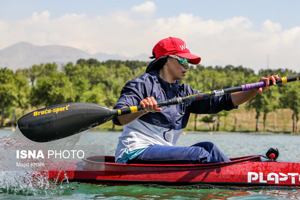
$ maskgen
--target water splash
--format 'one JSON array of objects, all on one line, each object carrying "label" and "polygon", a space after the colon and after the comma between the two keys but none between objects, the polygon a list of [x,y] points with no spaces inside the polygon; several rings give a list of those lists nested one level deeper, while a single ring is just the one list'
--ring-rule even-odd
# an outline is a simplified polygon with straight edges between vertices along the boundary
[{"label": "water splash", "polygon": [[[41,150],[54,149],[58,149],[62,147],[67,150],[72,149],[81,136],[81,133],[56,141],[44,143],[37,143],[29,140],[25,137],[23,135],[17,127],[16,130],[10,135],[0,138],[0,193],[20,195],[60,195],[68,193],[72,190],[71,185],[65,183],[69,183],[66,176],[64,180],[56,179],[49,180],[49,176],[48,169],[54,164],[59,164],[58,168],[60,172],[58,173],[64,173],[64,168],[67,161],[59,162],[55,159],[46,159],[42,158],[36,159],[29,158],[20,160],[16,158],[16,151],[22,149],[37,149]],[[16,163],[20,164],[22,164],[43,162],[44,166],[43,168],[35,165],[31,166],[21,167],[20,166],[16,167]]]}]

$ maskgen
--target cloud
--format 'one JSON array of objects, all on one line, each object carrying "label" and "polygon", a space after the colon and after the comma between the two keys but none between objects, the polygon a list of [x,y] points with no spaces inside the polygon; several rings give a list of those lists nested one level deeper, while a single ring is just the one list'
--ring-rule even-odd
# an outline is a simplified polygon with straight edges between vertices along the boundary
[{"label": "cloud", "polygon": [[136,56],[144,53],[150,56],[154,45],[161,39],[171,36],[182,38],[187,44],[193,54],[199,55],[202,59],[201,64],[206,66],[210,65],[214,66],[217,65],[224,66],[228,64],[236,65],[242,65],[256,70],[267,67],[267,57],[269,54],[269,67],[273,69],[282,68],[287,68],[299,71],[300,33],[300,26],[289,29],[283,30],[280,24],[267,20],[262,23],[259,29],[254,29],[252,23],[248,18],[242,17],[236,17],[218,21],[216,20],[203,20],[200,16],[196,16],[192,14],[185,13],[175,16],[164,18],[136,18],[131,12],[146,11],[148,7],[148,14],[155,11],[155,4],[152,2],[145,2],[145,3],[132,8],[131,11],[120,11],[106,15],[94,17],[90,17],[85,14],[66,14],[58,18],[50,18],[51,13],[47,11],[40,13],[33,13],[31,17],[23,20],[11,21],[0,20],[0,49],[1,49],[21,41],[29,42],[38,45],[50,45],[54,44],[70,46],[93,53],[100,52],[114,54],[119,54],[125,56]]},{"label": "cloud", "polygon": [[262,29],[263,31],[272,33],[276,32],[280,32],[281,30],[281,25],[278,23],[273,23],[269,20],[265,20],[267,21],[264,21]]},{"label": "cloud", "polygon": [[149,17],[153,15],[156,10],[156,7],[154,2],[150,1],[146,1],[146,2],[140,5],[135,6],[130,10],[134,13],[138,15],[140,15],[144,17]]},{"label": "cloud", "polygon": [[40,15],[36,12],[33,13],[30,19],[34,22],[34,21],[38,22],[42,21],[41,22],[49,20],[50,14],[50,12],[49,11],[45,11],[40,14]]}]

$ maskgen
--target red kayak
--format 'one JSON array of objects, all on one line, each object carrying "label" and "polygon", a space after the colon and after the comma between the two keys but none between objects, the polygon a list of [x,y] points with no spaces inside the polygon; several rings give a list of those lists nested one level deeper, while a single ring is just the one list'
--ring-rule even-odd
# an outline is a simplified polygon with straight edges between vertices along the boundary
[{"label": "red kayak", "polygon": [[260,156],[253,156],[231,158],[231,162],[220,163],[198,164],[125,164],[114,163],[114,156],[94,156],[83,159],[81,162],[68,162],[65,168],[65,173],[61,172],[54,166],[50,169],[49,173],[50,179],[57,179],[57,177],[61,180],[67,177],[70,182],[81,182],[97,184],[114,185],[147,184],[180,185],[203,184],[238,186],[291,186],[295,187],[300,186],[300,162],[287,162],[271,161],[267,160],[263,161]]}]

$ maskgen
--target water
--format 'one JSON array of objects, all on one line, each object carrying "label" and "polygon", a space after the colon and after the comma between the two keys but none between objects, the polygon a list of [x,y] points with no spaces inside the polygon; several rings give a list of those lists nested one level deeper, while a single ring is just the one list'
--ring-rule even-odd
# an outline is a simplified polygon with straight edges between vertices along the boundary
[{"label": "water", "polygon": [[[3,168],[4,166],[0,166],[1,171],[0,174],[0,199],[99,199],[232,199],[242,199],[246,200],[263,199],[300,199],[300,189],[293,189],[259,188],[252,189],[246,188],[233,188],[229,189],[224,187],[204,186],[169,187],[157,185],[112,186],[105,186],[77,183],[53,183],[46,180],[32,179],[26,175],[26,171],[21,171],[13,172]],[[233,133],[215,134],[188,133],[179,138],[177,145],[182,146],[187,146],[202,141],[210,141],[214,143],[229,157],[263,154],[271,147],[279,149],[280,153],[279,160],[286,161],[300,161],[299,149],[300,151],[299,136],[293,135],[262,135]],[[114,155],[114,153],[120,132],[105,132],[91,131],[83,133],[79,140],[77,136],[62,141],[51,143],[47,143],[48,146],[62,144],[70,149],[76,141],[76,146],[87,147],[92,147],[91,153],[98,153],[100,148],[107,155]],[[19,139],[23,136],[19,134],[15,134],[10,130],[0,130],[0,143],[6,140]],[[46,143],[42,144],[34,144],[41,148]],[[25,141],[27,145],[31,144],[30,141]],[[22,138],[22,143],[24,146],[24,137]]]}]

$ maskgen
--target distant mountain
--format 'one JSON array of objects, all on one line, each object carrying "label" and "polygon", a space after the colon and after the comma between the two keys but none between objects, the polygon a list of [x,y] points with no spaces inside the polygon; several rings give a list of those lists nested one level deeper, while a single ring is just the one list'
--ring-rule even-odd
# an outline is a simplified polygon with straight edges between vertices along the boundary
[{"label": "distant mountain", "polygon": [[149,57],[151,56],[146,54],[141,54],[139,55],[134,57],[126,58],[129,60],[134,60],[145,61],[149,61],[150,63],[151,59]]},{"label": "distant mountain", "polygon": [[86,59],[93,58],[99,61],[112,60],[131,60],[150,61],[148,55],[144,54],[134,57],[129,58],[120,56],[116,54],[109,54],[101,53],[91,54],[87,52],[74,48],[66,46],[57,45],[43,46],[38,46],[25,42],[21,42],[14,45],[8,47],[0,51],[0,68],[6,67],[10,69],[15,70],[24,68],[28,68],[35,64],[46,63],[51,63],[55,62],[59,66],[62,64],[66,64],[69,62],[77,63],[75,62],[79,59]]},{"label": "distant mountain", "polygon": [[97,54],[93,54],[94,58],[95,58],[99,61],[112,60],[123,60],[127,58],[122,56],[121,56],[117,54],[111,54],[99,53],[95,53]]}]

